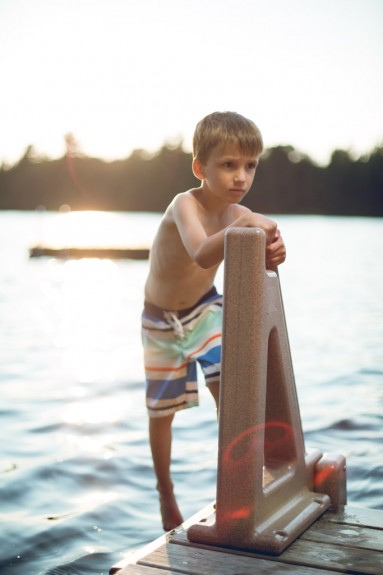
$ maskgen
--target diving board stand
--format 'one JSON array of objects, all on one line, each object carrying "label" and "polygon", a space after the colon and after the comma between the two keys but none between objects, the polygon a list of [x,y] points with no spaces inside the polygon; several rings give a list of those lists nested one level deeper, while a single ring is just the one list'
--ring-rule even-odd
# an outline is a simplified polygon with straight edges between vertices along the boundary
[{"label": "diving board stand", "polygon": [[278,274],[265,268],[266,234],[259,228],[228,228],[225,237],[225,260],[221,384],[219,415],[218,470],[216,506],[214,514],[187,528],[188,541],[201,544],[243,549],[278,555],[317,520],[326,510],[341,511],[346,503],[346,464],[342,455],[324,455],[317,449],[306,452],[304,442],[290,349]]}]

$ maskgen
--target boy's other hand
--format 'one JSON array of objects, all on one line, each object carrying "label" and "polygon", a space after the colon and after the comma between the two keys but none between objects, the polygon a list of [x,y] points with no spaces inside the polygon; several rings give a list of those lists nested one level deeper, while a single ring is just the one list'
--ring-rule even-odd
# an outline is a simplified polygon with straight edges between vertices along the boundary
[{"label": "boy's other hand", "polygon": [[276,229],[273,241],[266,246],[266,269],[275,270],[277,266],[285,261],[286,257],[286,250],[284,242],[279,230],[280,229]]}]

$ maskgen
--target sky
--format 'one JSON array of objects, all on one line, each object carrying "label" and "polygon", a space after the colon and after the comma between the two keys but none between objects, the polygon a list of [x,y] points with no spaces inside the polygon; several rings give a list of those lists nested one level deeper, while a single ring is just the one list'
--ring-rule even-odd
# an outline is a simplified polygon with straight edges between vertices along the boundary
[{"label": "sky", "polygon": [[36,154],[52,158],[61,157],[65,151],[65,134],[72,132],[81,153],[109,160],[127,158],[135,148],[155,152],[164,144],[175,145],[182,142],[185,150],[190,151],[194,127],[202,117],[214,111],[234,110],[254,120],[261,130],[266,147],[290,145],[319,164],[326,165],[335,149],[347,150],[354,158],[367,154],[383,142],[383,0],[8,0],[0,0],[0,67],[1,79],[0,164],[9,165],[21,158],[29,144],[34,147]]}]

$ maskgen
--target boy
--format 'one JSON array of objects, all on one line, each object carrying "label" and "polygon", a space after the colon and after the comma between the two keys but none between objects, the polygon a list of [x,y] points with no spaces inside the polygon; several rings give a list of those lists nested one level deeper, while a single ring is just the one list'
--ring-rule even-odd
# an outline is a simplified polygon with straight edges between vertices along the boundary
[{"label": "boy", "polygon": [[276,223],[264,216],[238,204],[250,189],[263,148],[262,136],[253,122],[236,113],[229,112],[209,114],[197,124],[193,140],[193,173],[201,182],[200,187],[178,194],[166,210],[151,248],[149,273],[145,287],[145,307],[142,317],[142,332],[147,383],[146,397],[149,416],[149,433],[164,531],[173,529],[184,522],[174,495],[170,473],[171,451],[171,425],[175,412],[198,404],[196,366],[197,359],[204,373],[206,383],[218,407],[219,391],[222,312],[222,298],[214,289],[214,277],[224,257],[224,235],[228,227],[260,227],[266,233],[266,267],[272,269],[285,260],[285,247]]}]

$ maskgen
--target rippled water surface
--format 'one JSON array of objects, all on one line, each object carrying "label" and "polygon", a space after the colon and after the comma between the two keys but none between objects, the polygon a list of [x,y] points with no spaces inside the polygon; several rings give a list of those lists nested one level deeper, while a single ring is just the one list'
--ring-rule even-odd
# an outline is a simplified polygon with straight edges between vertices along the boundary
[{"label": "rippled water surface", "polygon": [[[147,261],[28,259],[28,246],[42,240],[56,245],[77,244],[141,245],[150,242],[160,216],[156,214],[57,214],[0,212],[0,380],[1,402],[0,485],[1,493],[0,570],[3,575],[20,574],[103,574],[127,553],[162,534],[147,434],[140,329],[143,284],[147,271]],[[277,216],[287,246],[289,259],[279,269],[306,445],[347,456],[349,504],[383,509],[383,350],[383,268],[382,263],[383,223],[380,219]],[[177,495],[186,518],[215,498],[215,479],[217,427],[212,399],[202,386],[201,407],[179,413],[175,419],[173,469]],[[222,269],[216,285],[222,288]]]}]

